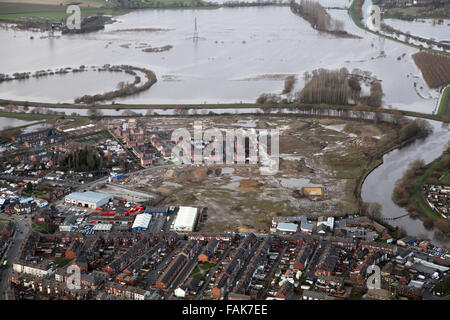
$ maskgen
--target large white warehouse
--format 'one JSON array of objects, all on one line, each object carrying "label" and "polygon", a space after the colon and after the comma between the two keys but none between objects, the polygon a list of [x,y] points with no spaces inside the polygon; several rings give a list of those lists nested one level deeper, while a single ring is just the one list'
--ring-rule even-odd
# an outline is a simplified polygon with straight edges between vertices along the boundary
[{"label": "large white warehouse", "polygon": [[198,208],[192,207],[180,207],[176,218],[174,222],[173,230],[176,232],[193,232],[196,226],[198,218]]},{"label": "large white warehouse", "polygon": [[71,204],[88,208],[94,209],[99,207],[113,200],[113,196],[107,194],[96,192],[88,191],[86,192],[75,192],[70,194],[65,197],[65,202]]},{"label": "large white warehouse", "polygon": [[132,230],[147,230],[149,226],[152,216],[151,214],[143,213],[144,214],[140,214],[136,215],[136,217],[132,226]]}]

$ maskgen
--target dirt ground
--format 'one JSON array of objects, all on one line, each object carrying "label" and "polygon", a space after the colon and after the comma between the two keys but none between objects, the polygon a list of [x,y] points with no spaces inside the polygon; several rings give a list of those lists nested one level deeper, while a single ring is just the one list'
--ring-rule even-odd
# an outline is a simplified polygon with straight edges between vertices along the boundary
[{"label": "dirt ground", "polygon": [[[354,213],[356,207],[353,192],[356,182],[368,160],[367,154],[394,137],[395,129],[385,124],[372,124],[343,120],[272,117],[253,118],[249,117],[223,116],[212,118],[202,118],[203,129],[213,127],[222,128],[278,128],[280,132],[280,167],[276,175],[261,175],[257,165],[177,165],[152,171],[148,174],[142,174],[133,177],[127,186],[139,191],[152,194],[157,205],[184,205],[208,208],[207,220],[200,224],[200,230],[213,232],[230,231],[268,231],[273,217],[298,215],[315,216],[336,216]],[[160,120],[156,118],[151,120],[151,125],[168,130],[183,127],[191,130],[193,118],[165,118]],[[311,197],[303,196],[303,187],[322,187],[323,196]]]}]

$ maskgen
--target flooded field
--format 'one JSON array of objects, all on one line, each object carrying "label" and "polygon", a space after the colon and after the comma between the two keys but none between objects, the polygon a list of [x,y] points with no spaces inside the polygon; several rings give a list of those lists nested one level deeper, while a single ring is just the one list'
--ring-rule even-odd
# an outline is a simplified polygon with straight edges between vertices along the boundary
[{"label": "flooded field", "polygon": [[[330,15],[343,21],[348,32],[361,36],[363,39],[344,39],[317,32],[305,21],[292,13],[288,7],[226,8],[210,10],[141,10],[117,17],[117,22],[107,26],[104,31],[80,35],[67,35],[53,39],[41,39],[37,33],[7,30],[0,30],[0,42],[15,50],[1,50],[0,55],[0,72],[31,71],[69,66],[115,64],[129,64],[154,70],[159,81],[148,90],[139,94],[114,100],[118,103],[154,104],[189,103],[229,103],[252,102],[262,93],[281,93],[284,84],[283,75],[295,74],[298,80],[293,91],[304,87],[303,74],[319,68],[335,69],[345,67],[350,71],[356,68],[369,71],[383,82],[385,107],[432,113],[435,109],[439,93],[428,88],[410,56],[418,50],[392,41],[381,42],[379,38],[356,27],[345,10],[329,10]],[[72,76],[25,81],[0,84],[0,98],[62,102],[73,102],[73,98],[82,93],[103,92],[117,87],[118,78],[105,79],[94,73],[75,80]],[[141,51],[149,47],[161,47],[168,45],[174,46],[170,50],[158,53]],[[348,7],[349,1],[324,1],[324,6]],[[199,37],[198,43],[192,40],[195,18],[197,18]],[[397,57],[405,53],[405,56],[399,64]],[[39,95],[30,88],[39,87]]]},{"label": "flooded field", "polygon": [[31,124],[39,121],[26,121],[13,118],[1,117],[0,118],[0,131],[6,129],[10,127],[18,127]]},{"label": "flooded field", "polygon": [[441,24],[437,23],[433,23],[432,19],[420,19],[413,21],[408,21],[396,19],[385,19],[384,23],[398,30],[408,33],[408,32],[412,35],[418,36],[429,39],[433,39],[439,41],[450,41],[450,20],[444,20]]}]

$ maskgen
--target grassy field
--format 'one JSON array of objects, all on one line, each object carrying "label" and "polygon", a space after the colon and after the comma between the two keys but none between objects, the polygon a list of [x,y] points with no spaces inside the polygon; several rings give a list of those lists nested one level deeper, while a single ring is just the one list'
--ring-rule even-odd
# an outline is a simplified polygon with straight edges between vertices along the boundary
[{"label": "grassy field", "polygon": [[445,184],[450,180],[450,173],[448,169],[443,167],[444,159],[450,157],[450,155],[446,154],[435,161],[426,169],[422,175],[416,178],[412,184],[414,188],[414,192],[412,198],[420,207],[427,215],[429,217],[434,220],[441,219],[442,217],[431,209],[426,202],[424,196],[422,192],[422,185],[426,184],[427,180],[432,174],[438,170],[442,170],[444,173],[441,178],[440,183]]},{"label": "grassy field", "polygon": [[201,280],[205,278],[205,276],[214,265],[215,264],[209,263],[199,263],[198,265],[193,271],[191,275],[191,277],[198,279],[202,279]]},{"label": "grassy field", "polygon": [[[66,13],[67,7],[64,5],[47,5],[41,4],[19,3],[14,3],[0,2],[0,21],[18,22],[22,22],[42,20],[46,20],[54,22],[59,22],[64,21],[70,15]],[[115,16],[127,13],[129,10],[114,8],[109,6],[104,8],[82,7],[81,10],[81,16],[84,18],[94,14],[102,14]]]},{"label": "grassy field", "polygon": [[0,111],[0,117],[3,118],[12,118],[27,121],[47,120],[55,118],[59,116],[52,115],[34,114],[25,113],[13,112],[8,112]]},{"label": "grassy field", "polygon": [[57,267],[63,267],[69,263],[72,259],[64,258],[56,258],[54,261]]},{"label": "grassy field", "polygon": [[444,90],[440,103],[437,115],[441,117],[445,116],[450,117],[450,86],[447,86]]},{"label": "grassy field", "polygon": [[395,8],[389,9],[387,13],[384,14],[384,18],[388,18],[419,19],[423,19],[440,18],[447,19],[450,17],[448,9],[449,9],[449,5],[445,6],[442,6],[438,9],[434,9],[427,7],[420,7],[414,6],[416,7]]}]

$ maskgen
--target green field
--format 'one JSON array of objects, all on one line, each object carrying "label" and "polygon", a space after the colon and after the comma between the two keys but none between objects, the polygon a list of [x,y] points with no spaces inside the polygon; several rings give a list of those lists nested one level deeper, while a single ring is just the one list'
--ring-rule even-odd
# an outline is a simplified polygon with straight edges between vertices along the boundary
[{"label": "green field", "polygon": [[[19,22],[33,22],[44,23],[44,21],[53,22],[64,22],[70,14],[66,14],[67,6],[63,5],[44,5],[38,4],[16,3],[0,3],[0,21]],[[96,14],[102,14],[115,16],[127,13],[129,11],[122,9],[107,7],[103,8],[81,7],[81,16],[84,18]],[[96,0],[99,2],[104,2],[100,0]]]},{"label": "green field", "polygon": [[384,18],[389,18],[412,19],[425,19],[438,18],[449,19],[449,5],[441,5],[441,7],[436,9],[428,7],[407,7],[403,8],[401,7],[389,9],[389,10],[384,16]]},{"label": "green field", "polygon": [[45,120],[52,119],[53,119],[59,116],[52,115],[36,114],[23,113],[15,112],[10,112],[0,111],[0,118],[12,118],[27,121]]},{"label": "green field", "polygon": [[434,173],[439,170],[441,177],[439,183],[447,185],[450,179],[450,173],[448,169],[443,167],[444,160],[450,157],[449,153],[444,155],[430,164],[423,174],[415,179],[412,184],[414,191],[412,198],[429,217],[434,220],[441,219],[442,217],[431,209],[426,202],[424,196],[422,192],[422,186],[427,183],[427,179]]},{"label": "green field", "polygon": [[54,261],[57,267],[63,267],[69,263],[72,259],[64,258],[56,258]]},{"label": "green field", "polygon": [[450,117],[450,86],[447,86],[444,90],[439,107],[437,115],[441,117],[444,116]]}]

